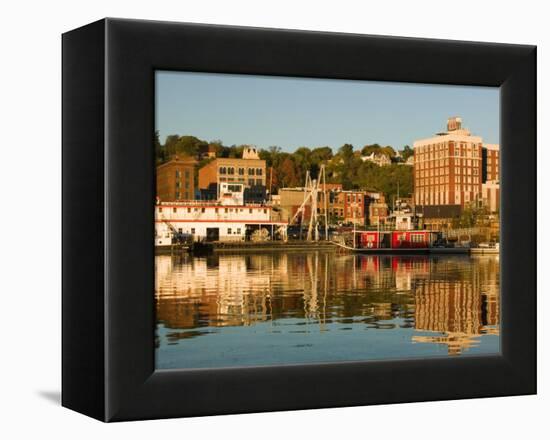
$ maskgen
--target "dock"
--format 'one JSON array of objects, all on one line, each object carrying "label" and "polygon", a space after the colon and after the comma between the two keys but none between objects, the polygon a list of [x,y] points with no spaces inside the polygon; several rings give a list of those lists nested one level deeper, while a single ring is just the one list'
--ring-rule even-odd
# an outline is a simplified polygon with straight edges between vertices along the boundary
[{"label": "dock", "polygon": [[498,248],[482,248],[478,247],[476,248],[472,248],[470,249],[470,253],[474,255],[499,255],[500,252]]},{"label": "dock", "polygon": [[296,251],[335,250],[337,249],[333,242],[327,241],[322,241],[314,242],[303,240],[298,241],[274,241],[252,242],[222,242],[214,243],[214,252],[219,253],[233,253],[260,252]]}]

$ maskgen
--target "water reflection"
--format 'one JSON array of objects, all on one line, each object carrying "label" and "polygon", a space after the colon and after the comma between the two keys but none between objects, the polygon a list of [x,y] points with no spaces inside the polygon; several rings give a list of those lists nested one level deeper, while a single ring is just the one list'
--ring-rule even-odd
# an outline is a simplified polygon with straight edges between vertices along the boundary
[{"label": "water reflection", "polygon": [[483,353],[498,352],[499,316],[499,262],[497,256],[472,257],[462,256],[373,256],[342,254],[334,252],[305,252],[283,253],[276,252],[252,255],[213,255],[205,258],[156,256],[157,364],[158,368],[173,368],[245,365],[342,360],[353,360],[425,356],[458,355],[468,352]]}]

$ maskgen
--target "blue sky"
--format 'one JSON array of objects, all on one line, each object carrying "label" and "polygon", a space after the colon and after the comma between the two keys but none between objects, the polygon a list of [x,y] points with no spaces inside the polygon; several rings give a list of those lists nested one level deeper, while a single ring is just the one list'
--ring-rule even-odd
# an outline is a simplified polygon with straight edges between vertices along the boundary
[{"label": "blue sky", "polygon": [[357,150],[366,144],[376,143],[401,148],[417,139],[425,138],[445,129],[446,119],[450,116],[462,116],[464,126],[488,143],[499,143],[499,89],[486,87],[450,86],[343,80],[276,77],[249,75],[218,74],[158,71],[156,75],[156,125],[162,143],[168,134],[191,135],[208,141],[221,139],[225,145],[253,144],[265,148],[276,145],[287,151],[292,151],[301,146],[315,147],[328,145],[335,150],[345,143],[352,143]]}]

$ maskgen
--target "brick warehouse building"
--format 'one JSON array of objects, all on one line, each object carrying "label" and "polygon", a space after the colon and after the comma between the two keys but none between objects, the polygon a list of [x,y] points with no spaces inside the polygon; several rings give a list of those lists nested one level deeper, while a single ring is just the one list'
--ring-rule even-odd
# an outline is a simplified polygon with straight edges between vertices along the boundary
[{"label": "brick warehouse building", "polygon": [[[329,223],[344,222],[361,226],[376,225],[380,222],[384,222],[388,215],[388,208],[383,194],[379,192],[359,190],[343,190],[341,184],[326,184],[327,198],[327,206]],[[279,188],[278,205],[281,211],[281,219],[288,222],[296,213],[303,202],[306,193],[304,188],[299,187],[295,188]],[[323,193],[318,193],[318,213],[324,214],[324,204]],[[311,212],[311,205],[309,202],[305,207],[304,218],[309,219]]]},{"label": "brick warehouse building", "polygon": [[258,187],[266,187],[266,161],[260,159],[256,149],[252,147],[248,147],[243,152],[243,158],[217,158],[203,167],[199,170],[198,183],[200,189],[207,189],[217,185],[222,182],[232,182],[245,184],[245,188]]},{"label": "brick warehouse building", "polygon": [[[472,203],[483,203],[484,197],[482,186],[490,176],[498,178],[498,145],[490,144],[484,145],[481,137],[472,135],[469,130],[462,128],[462,120],[458,117],[453,117],[448,119],[446,132],[438,133],[433,137],[414,141],[414,202],[421,212],[449,212],[460,213],[461,209]],[[446,208],[441,210],[427,207],[451,207],[455,209]]]},{"label": "brick warehouse building", "polygon": [[157,196],[162,202],[185,200],[193,200],[195,191],[194,178],[194,169],[197,161],[194,158],[187,156],[174,156],[171,160],[158,166],[156,176],[156,186]]}]

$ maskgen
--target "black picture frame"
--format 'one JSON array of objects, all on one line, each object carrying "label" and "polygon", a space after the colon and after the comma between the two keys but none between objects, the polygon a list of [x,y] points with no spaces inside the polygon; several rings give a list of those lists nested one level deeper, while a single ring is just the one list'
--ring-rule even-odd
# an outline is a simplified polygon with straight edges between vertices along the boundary
[{"label": "black picture frame", "polygon": [[[62,405],[103,421],[111,421],[237,413],[528,394],[536,393],[536,46],[434,40],[115,19],[104,19],[62,35],[63,66],[63,180]],[[153,247],[154,155],[152,144],[154,129],[154,70],[166,70],[425,83],[500,86],[501,123],[501,231],[501,355],[413,360],[352,362],[268,367],[154,371],[154,251]]]}]

